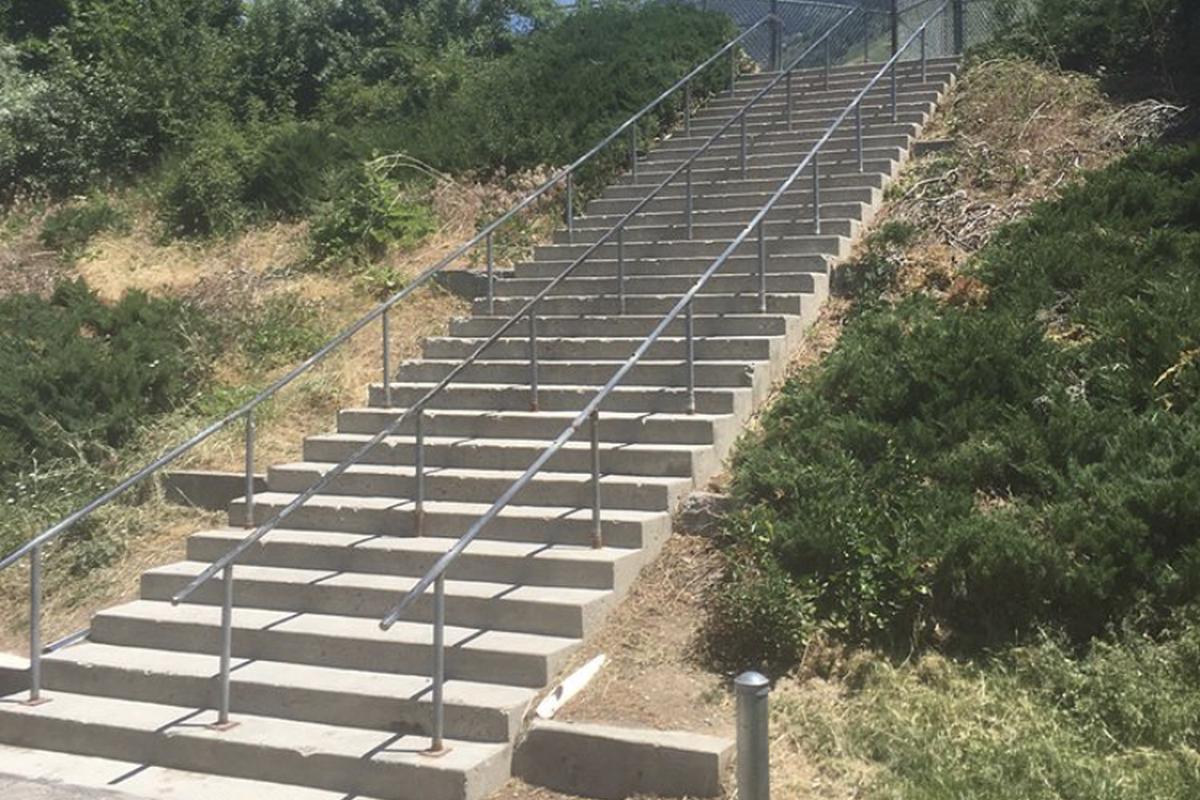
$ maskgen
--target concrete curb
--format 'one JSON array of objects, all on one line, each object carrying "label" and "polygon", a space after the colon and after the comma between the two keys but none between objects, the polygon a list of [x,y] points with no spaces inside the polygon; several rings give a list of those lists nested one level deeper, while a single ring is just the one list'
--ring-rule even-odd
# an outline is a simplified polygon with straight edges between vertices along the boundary
[{"label": "concrete curb", "polygon": [[628,728],[597,724],[536,721],[514,755],[513,773],[533,784],[569,793],[601,800],[620,800],[634,794],[647,794],[668,797],[711,797],[722,792],[721,780],[733,756],[735,742],[726,739],[683,732]]}]

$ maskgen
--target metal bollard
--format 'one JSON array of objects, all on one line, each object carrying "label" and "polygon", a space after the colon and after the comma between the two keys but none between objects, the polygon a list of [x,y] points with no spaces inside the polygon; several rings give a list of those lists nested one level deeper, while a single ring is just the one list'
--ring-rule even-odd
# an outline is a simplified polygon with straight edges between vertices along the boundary
[{"label": "metal bollard", "polygon": [[737,775],[739,800],[769,800],[770,791],[769,778],[768,698],[770,689],[768,680],[759,673],[750,670],[735,678],[735,689],[737,700]]}]

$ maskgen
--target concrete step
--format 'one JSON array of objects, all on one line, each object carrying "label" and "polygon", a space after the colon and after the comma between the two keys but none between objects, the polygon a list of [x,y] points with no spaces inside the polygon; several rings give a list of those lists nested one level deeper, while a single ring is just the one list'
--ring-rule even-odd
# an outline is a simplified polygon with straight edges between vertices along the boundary
[{"label": "concrete step", "polygon": [[[832,65],[829,74],[835,85],[845,83],[861,87],[877,75],[884,66],[884,62],[873,62],[865,64],[860,63]],[[778,76],[778,72],[765,71],[737,76],[734,93],[749,95],[759,90]],[[823,64],[816,67],[793,70],[794,87],[819,87],[824,85],[825,71]],[[960,60],[956,57],[928,58],[926,68],[931,73],[935,71],[957,73]],[[897,65],[896,71],[898,78],[910,78],[921,74],[920,61],[901,58]],[[720,96],[725,97],[724,91]],[[889,78],[890,73],[884,77]]]},{"label": "concrete step", "polygon": [[[489,409],[496,413],[529,412],[531,397],[527,382],[520,384],[492,383],[450,384],[428,401],[427,408],[452,410]],[[650,387],[618,385],[602,403],[600,407],[605,420],[613,413],[668,414],[690,414],[687,389],[674,387]],[[695,393],[695,411],[701,415],[743,415],[749,412],[753,398],[750,389],[698,387]],[[599,387],[595,384],[582,384],[573,386],[540,386],[537,413],[560,412],[578,412],[593,399]],[[404,408],[419,401],[435,387],[433,382],[392,383],[391,404],[386,403],[382,387],[373,384],[369,389],[369,402],[377,407]],[[400,430],[410,426],[406,420]]]},{"label": "concrete step", "polygon": [[[741,233],[753,218],[755,214],[739,215],[727,214],[727,221],[715,222],[708,218],[697,220],[694,213],[692,234],[689,238],[685,223],[673,226],[636,225],[632,222],[642,222],[640,213],[621,233],[626,244],[648,242],[685,241],[690,239],[730,241]],[[767,236],[773,238],[795,235],[812,235],[818,232],[810,212],[802,216],[773,214],[764,225]],[[607,241],[616,241],[619,234],[609,225],[600,227],[577,227],[572,234],[563,229],[555,232],[553,241],[560,244],[588,244],[597,242],[603,237]],[[821,234],[856,237],[861,226],[856,219],[839,217],[822,203]]]},{"label": "concrete step", "polygon": [[[693,212],[735,210],[752,210],[751,216],[763,207],[771,195],[740,185],[723,187],[719,193],[696,193],[693,199]],[[626,187],[621,187],[618,196],[597,198],[587,204],[584,219],[601,218],[607,215],[624,215],[646,196],[646,192],[637,193]],[[822,204],[861,203],[874,207],[882,200],[882,189],[874,186],[834,187],[822,185]],[[682,213],[686,207],[685,186],[671,184],[642,208],[639,217],[646,218],[655,213]],[[784,193],[780,201],[780,206],[808,205],[811,197],[811,183],[797,182]],[[773,192],[782,183],[774,181],[773,188],[763,190]]]},{"label": "concrete step", "polygon": [[[700,273],[693,275],[652,276],[643,274],[627,274],[621,281],[615,276],[575,277],[573,272],[550,290],[545,297],[572,296],[611,297],[623,290],[627,298],[638,296],[682,295],[693,287],[700,278]],[[827,284],[827,276],[822,272],[801,272],[789,273],[767,272],[766,291],[770,294],[806,294],[822,292]],[[724,267],[709,278],[700,291],[699,296],[746,294],[758,294],[761,280],[756,271],[749,273],[726,272]],[[496,298],[531,298],[541,293],[550,282],[551,278],[518,278],[497,281],[494,290]],[[515,334],[528,325],[520,325],[511,329]],[[489,357],[502,357],[489,350],[484,354]],[[526,352],[516,358],[529,357]],[[772,259],[768,249],[767,262]]]},{"label": "concrete step", "polygon": [[[432,662],[432,626],[419,622],[399,622],[387,632],[380,630],[378,620],[236,607],[232,616],[232,654],[239,659],[270,660],[357,670],[372,670],[384,664],[400,673],[427,674]],[[566,663],[579,641],[574,639],[446,625],[446,674],[448,678],[535,688],[543,687]],[[91,640],[105,644],[208,654],[214,657],[220,652],[221,608],[190,604],[175,606],[165,603],[139,600],[101,612],[92,621]]]},{"label": "concrete step", "polygon": [[[0,745],[0,762],[3,774],[39,784],[48,784],[63,791],[53,797],[90,798],[95,791],[98,798],[120,797],[180,800],[211,800],[215,798],[267,800],[346,800],[346,793],[275,783],[234,778],[202,772],[176,770],[147,764],[142,761],[126,761],[22,747]],[[24,795],[7,795],[13,800],[24,800]],[[372,800],[359,794],[354,800]]]},{"label": "concrete step", "polygon": [[511,754],[508,744],[453,741],[447,755],[433,759],[421,754],[429,740],[387,732],[240,714],[237,726],[221,732],[212,728],[216,713],[183,706],[148,703],[59,692],[50,703],[31,707],[12,702],[0,704],[0,738],[5,744],[60,751],[155,766],[401,800],[477,800],[507,780]]},{"label": "concrete step", "polygon": [[[643,342],[643,337],[549,337],[539,335],[537,346],[539,359],[546,361],[574,361],[592,358],[607,359],[627,359]],[[693,348],[695,359],[724,361],[733,360],[770,360],[781,353],[782,337],[762,337],[710,336],[694,335]],[[423,357],[442,360],[466,358],[485,344],[485,338],[451,337],[428,338],[423,345]],[[487,357],[517,360],[528,356],[529,341],[527,337],[505,336],[491,343],[484,352]],[[664,336],[653,343],[645,356],[651,360],[680,359],[687,357],[687,338]],[[598,293],[615,292],[615,279],[591,279],[606,282],[597,284]],[[769,274],[768,281],[791,277]],[[758,276],[746,276],[755,280]]]},{"label": "concrete step", "polygon": [[[810,124],[802,127],[794,123],[789,132],[784,124],[781,131],[763,132],[749,142],[751,151],[759,155],[801,152],[807,153],[825,134],[828,126]],[[920,133],[920,126],[914,123],[893,123],[889,122],[864,127],[864,147],[869,148],[882,146],[903,147]],[[706,143],[702,138],[685,136],[681,139],[666,139],[648,153],[644,164],[656,158],[674,160],[676,164],[689,156],[699,147]],[[706,154],[709,158],[740,156],[740,131],[735,131],[733,136],[724,136],[709,146]],[[829,140],[829,144],[840,144],[851,149],[857,146],[855,120],[851,117],[849,125],[840,127]]]},{"label": "concrete step", "polygon": [[[412,504],[398,504],[390,498],[317,495],[285,519],[288,530],[275,537],[279,545],[268,542],[268,549],[286,551],[283,542],[297,537],[301,543],[315,531],[323,536],[354,535],[342,541],[346,547],[368,536],[416,536]],[[592,535],[592,513],[590,508],[564,508],[509,505],[479,534],[480,540],[590,547]],[[606,547],[619,549],[654,548],[670,533],[670,514],[616,509],[602,509],[602,532]],[[491,503],[432,502],[425,503],[421,537],[442,540],[442,549],[448,549],[451,540],[461,537],[490,507]],[[288,494],[266,493],[256,496],[255,524],[263,524],[296,497]],[[245,519],[245,508],[241,499],[234,501],[231,515],[237,525]],[[226,536],[224,553],[235,541],[232,536]],[[199,559],[201,554],[213,551],[197,549],[191,557]],[[286,566],[294,562],[284,560],[277,563]],[[255,563],[252,555],[245,563]]]},{"label": "concrete step", "polygon": [[[590,633],[611,604],[612,593],[606,590],[532,586],[484,581],[447,580],[445,585],[447,623],[459,626],[578,638]],[[240,565],[235,570],[234,601],[237,606],[380,619],[418,582],[416,577],[270,566]],[[153,569],[142,575],[141,599],[167,602],[208,566],[208,562],[182,561]],[[219,577],[196,591],[187,602],[219,606],[223,601],[223,583]],[[405,619],[433,623],[433,593],[425,593]]]},{"label": "concrete step", "polygon": [[[636,295],[627,297],[624,310],[615,296],[550,296],[537,302],[538,315],[561,316],[576,314],[586,316],[608,316],[623,313],[635,315],[659,314],[660,319],[677,305],[681,295]],[[695,314],[747,314],[760,312],[759,300],[755,292],[736,294],[702,294],[693,299],[692,304]],[[827,288],[811,293],[768,295],[766,313],[796,315],[812,318],[827,294]],[[522,310],[528,302],[525,298],[507,298],[496,298],[491,313],[512,316]],[[489,311],[486,300],[476,300],[471,308],[477,311]],[[827,281],[823,275],[814,275],[818,287],[827,287]]]},{"label": "concrete step", "polygon": [[[726,239],[709,240],[694,239],[678,241],[625,243],[624,258],[630,259],[664,257],[703,256],[715,259],[729,248],[730,242]],[[834,257],[843,257],[849,253],[850,242],[846,236],[820,234],[768,238],[767,245],[769,253],[782,255],[805,254],[828,254]],[[617,243],[613,241],[595,248],[585,244],[553,244],[536,246],[534,253],[537,260],[572,260],[582,258],[586,252],[588,258],[617,258]],[[757,255],[757,239],[746,239],[733,253]]]},{"label": "concrete step", "polygon": [[[524,440],[495,438],[424,436],[424,463],[431,468],[524,469],[536,459],[552,441],[551,437]],[[607,441],[599,444],[600,468],[606,474],[665,476],[690,478],[699,471],[708,471],[718,466],[704,445],[673,445],[630,443]],[[369,435],[335,433],[308,437],[304,446],[304,459],[310,461],[339,462],[349,458],[369,441]],[[361,463],[411,465],[416,461],[416,439],[410,435],[389,437],[366,453]],[[546,468],[552,471],[584,472],[591,468],[591,446],[585,441],[568,442],[547,464]]]},{"label": "concrete step", "polygon": [[[671,511],[692,488],[692,478],[618,475],[601,475],[601,500],[604,507],[651,511]],[[425,499],[486,503],[500,496],[520,477],[523,471],[430,467],[424,473]],[[322,489],[322,493],[412,499],[416,492],[415,467],[405,465],[360,464],[352,466]],[[515,496],[514,501],[524,505],[541,505],[591,507],[593,489],[591,472],[553,472],[542,470]],[[271,492],[301,493],[313,485],[336,465],[328,462],[300,462],[271,466],[268,472],[268,487]]]},{"label": "concrete step", "polygon": [[[579,409],[554,409],[545,407],[549,397],[541,397],[543,408],[536,412],[528,411],[528,390],[524,387],[514,409],[501,411],[479,411],[472,408],[435,408],[424,411],[423,433],[427,437],[451,437],[461,439],[532,439],[547,441],[556,438],[574,418]],[[712,445],[720,433],[731,421],[732,408],[727,406],[723,411],[688,413],[628,411],[607,411],[602,415],[599,435],[600,443],[652,445]],[[338,432],[345,434],[374,435],[395,419],[411,401],[423,395],[433,384],[411,385],[393,384],[393,407],[384,407],[381,386],[371,386],[371,401],[376,407],[343,409],[338,416]],[[464,402],[474,400],[480,402],[502,393],[488,391],[489,387],[456,387],[452,385],[445,390],[449,397],[461,390],[469,395]],[[399,427],[397,434],[411,436],[416,430],[411,417]],[[590,432],[582,431],[574,437],[572,443],[588,443]],[[547,389],[552,394],[557,390]]]},{"label": "concrete step", "polygon": [[[231,671],[231,713],[237,715],[247,714],[424,736],[430,735],[432,711],[429,676],[340,669],[278,661],[238,660]],[[158,650],[84,642],[49,655],[43,662],[44,686],[51,697],[61,691],[147,702],[213,708],[218,702],[219,689],[212,655]],[[509,742],[519,731],[524,713],[536,696],[533,689],[455,680],[444,684],[446,734],[455,739],[490,742]],[[237,568],[240,574],[254,568]]]},{"label": "concrete step", "polygon": [[[819,154],[822,176],[839,175],[858,170],[858,151],[852,130],[846,136],[823,144]],[[690,162],[694,186],[733,170],[740,171],[740,146],[734,136],[733,141],[719,153],[702,157]],[[748,167],[772,166],[793,168],[806,158],[815,146],[815,142],[807,143],[799,142],[791,149],[758,150],[748,138],[746,155]],[[888,137],[896,142],[864,142],[863,154],[864,172],[892,173],[894,163],[903,158],[908,146],[900,137]],[[639,165],[637,181],[641,183],[659,183],[678,170],[683,159],[664,157],[645,161]],[[631,183],[631,176],[626,173],[618,183]],[[685,185],[686,174],[685,170],[676,180]]]},{"label": "concrete step", "polygon": [[[446,574],[448,580],[481,581],[528,586],[624,591],[639,570],[646,554],[639,550],[606,546],[601,548],[552,543],[549,536],[539,541],[514,541],[482,538],[471,543]],[[291,529],[278,529],[272,531],[238,563],[420,578],[448,548],[447,536],[434,535],[430,519],[421,537],[403,529],[366,537],[338,529],[326,531]],[[249,531],[237,528],[218,528],[189,536],[186,555],[190,560],[212,563],[244,538]],[[461,536],[492,503],[448,503],[440,501],[427,503],[427,514],[451,507],[463,518],[465,509],[480,509],[456,535]],[[358,498],[358,508],[381,508],[389,498],[366,496]],[[295,496],[273,492],[260,496],[264,503],[281,503]],[[527,513],[509,515],[514,519],[524,519],[528,525],[530,507],[517,506]],[[395,499],[389,499],[393,508],[400,506]],[[622,519],[649,519],[622,515]],[[590,507],[582,509],[590,519]],[[336,496],[320,495],[328,501]]]},{"label": "concrete step", "polygon": [[[940,96],[935,92],[906,94],[897,99],[895,118],[893,117],[891,100],[877,99],[866,102],[861,106],[864,125],[872,125],[878,122],[892,124],[900,122],[922,124],[934,110]],[[848,106],[848,101],[829,104],[823,107],[798,106],[792,113],[793,125],[824,124],[828,127]],[[786,124],[778,112],[770,111],[757,116],[753,115],[747,120],[747,133],[752,134],[781,127],[786,131]],[[723,128],[728,120],[728,114],[724,119],[714,118],[693,121],[691,136],[704,140],[710,138]],[[740,133],[740,122],[736,122],[727,129],[730,133]],[[847,116],[847,124],[854,124],[856,116],[853,112]]]},{"label": "concrete step", "polygon": [[[701,109],[693,114],[693,127],[697,121],[726,120],[753,102],[750,113],[766,111],[783,114],[787,105],[787,79],[781,81],[764,96],[759,97],[766,85],[731,95],[726,91],[713,98]],[[822,83],[812,86],[798,86],[793,78],[792,87],[793,110],[819,109],[840,112],[861,93],[866,81],[843,82],[839,85],[832,83],[829,89],[825,89]],[[899,79],[897,87],[898,100],[935,97],[942,91],[950,77],[950,73],[930,71],[923,82],[919,75]],[[892,87],[890,79],[886,79],[870,89],[864,97],[864,107],[882,105],[890,109]]]},{"label": "concrete step", "polygon": [[[643,338],[661,323],[661,316],[622,315],[605,317],[539,317],[539,334],[558,338],[603,336]],[[803,321],[793,315],[755,315],[732,316],[695,315],[693,321],[694,335],[704,337],[731,337],[788,336],[797,332]],[[450,330],[451,336],[474,337],[490,337],[507,319],[499,317],[476,316],[451,322]],[[650,265],[665,274],[681,274],[689,267],[701,272],[710,263],[702,259],[664,260]],[[814,271],[825,271],[825,262],[817,257],[798,257],[795,261]],[[685,321],[676,319],[664,332],[664,336],[680,337],[685,332]],[[554,267],[554,261],[543,264],[522,264],[532,272],[534,267]],[[559,274],[548,269],[538,277]],[[782,263],[783,259],[774,260],[770,263]]]},{"label": "concrete step", "polygon": [[[664,211],[639,212],[634,219],[626,223],[625,234],[626,241],[640,241],[648,239],[689,239],[685,211]],[[706,210],[693,210],[691,237],[704,239],[717,238],[733,238],[761,211],[761,205],[754,208]],[[554,241],[559,243],[592,242],[623,219],[624,213],[576,217],[573,234],[562,230],[554,232]],[[821,211],[823,220],[852,220],[856,222],[869,222],[874,210],[863,203],[827,203],[822,196]],[[769,211],[767,216],[768,226],[779,220],[799,220],[811,226],[813,215],[811,202],[787,202],[777,204]],[[522,262],[514,267],[515,277],[527,277],[521,272],[530,262]],[[716,236],[712,231],[719,231],[723,236]]]},{"label": "concrete step", "polygon": [[[781,177],[764,177],[751,173],[745,179],[735,175],[724,179],[701,183],[694,182],[694,208],[721,208],[721,205],[700,205],[700,199],[736,194],[753,194],[757,196],[758,208],[762,208],[773,193],[777,191],[794,169],[794,165]],[[862,200],[863,194],[842,194],[825,197],[825,190],[874,188],[882,189],[887,182],[888,172],[860,172],[855,168],[822,178],[822,202],[844,202],[848,200]],[[601,195],[601,199],[643,200],[659,187],[660,181],[650,180],[644,182],[640,180],[636,183],[613,182]],[[659,191],[643,209],[661,198],[685,197],[684,180],[677,179]],[[801,196],[802,189],[806,197],[811,193],[811,171],[805,170],[785,195],[789,195],[791,189],[797,189],[796,196]]]},{"label": "concrete step", "polygon": [[[593,360],[569,363],[551,361],[539,364],[538,379],[541,386],[589,384],[602,387],[625,362]],[[760,362],[707,361],[695,363],[693,372],[696,386],[713,387],[754,387]],[[621,382],[627,386],[663,386],[686,387],[690,370],[684,360],[642,361],[633,364]],[[473,363],[457,374],[454,380],[459,383],[490,383],[529,384],[530,364],[526,361],[485,360]],[[403,362],[395,372],[396,380],[429,383],[440,381],[458,367],[459,361],[427,360]]]}]

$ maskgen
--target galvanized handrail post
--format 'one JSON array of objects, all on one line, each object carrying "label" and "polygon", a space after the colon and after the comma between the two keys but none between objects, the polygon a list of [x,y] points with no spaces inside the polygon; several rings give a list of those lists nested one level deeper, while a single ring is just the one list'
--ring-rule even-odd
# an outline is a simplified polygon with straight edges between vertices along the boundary
[{"label": "galvanized handrail post", "polygon": [[686,167],[686,176],[685,180],[686,186],[685,213],[685,217],[687,237],[690,240],[693,236],[693,193],[692,170],[691,163]]},{"label": "galvanized handrail post", "polygon": [[42,581],[42,548],[36,545],[30,552],[30,689],[27,704],[34,705],[44,702],[41,693],[41,658],[42,654],[41,631]]},{"label": "galvanized handrail post", "polygon": [[423,534],[425,481],[424,424],[424,407],[417,409],[414,421],[415,449],[414,464],[414,533],[419,536]]},{"label": "galvanized handrail post", "polygon": [[624,315],[626,311],[625,284],[625,266],[624,249],[625,229],[622,224],[617,230],[617,283],[618,311],[620,315]]},{"label": "galvanized handrail post", "polygon": [[898,120],[898,83],[897,62],[893,62],[891,69],[891,121],[895,124]]},{"label": "galvanized handrail post", "polygon": [[927,29],[922,27],[920,34],[920,47],[921,69],[921,80],[923,84],[927,81]]},{"label": "galvanized handrail post", "polygon": [[566,174],[565,220],[567,229],[569,243],[574,243],[574,212],[573,208],[574,198],[574,190],[573,173],[569,169]]},{"label": "galvanized handrail post", "polygon": [[793,131],[793,93],[792,78],[793,74],[790,70],[786,73],[785,82],[786,91],[785,112],[786,123],[788,132]]},{"label": "galvanized handrail post", "polygon": [[685,310],[687,386],[688,394],[687,413],[694,414],[696,410],[695,350],[694,337],[694,324],[693,303],[689,301]]},{"label": "galvanized handrail post", "polygon": [[490,231],[486,237],[486,267],[487,289],[487,307],[489,316],[494,315],[494,260],[493,237]]},{"label": "galvanized handrail post", "polygon": [[637,130],[636,125],[630,127],[630,168],[633,179],[636,180],[638,176],[638,155]]},{"label": "galvanized handrail post", "polygon": [[530,409],[535,412],[539,410],[539,371],[537,337],[537,318],[536,307],[532,307],[528,313],[529,329],[530,388],[531,395],[530,402]]},{"label": "galvanized handrail post", "polygon": [[735,691],[737,699],[737,793],[739,800],[769,800],[770,794],[769,750],[769,714],[768,701],[770,686],[766,678],[757,672],[746,672],[735,678]]},{"label": "galvanized handrail post", "polygon": [[601,515],[599,432],[599,409],[592,411],[589,419],[592,480],[592,530],[591,543],[593,548],[598,549],[603,546],[603,539]]},{"label": "galvanized handrail post", "polygon": [[812,193],[814,229],[814,234],[820,234],[821,230],[820,189],[819,160],[819,149],[813,151],[812,164],[813,172]]},{"label": "galvanized handrail post", "polygon": [[824,88],[827,92],[830,88],[831,78],[831,53],[830,40],[826,37],[824,44]]},{"label": "galvanized handrail post", "polygon": [[221,642],[219,676],[219,696],[217,721],[215,727],[221,729],[231,727],[230,718],[230,690],[232,647],[232,619],[234,580],[234,566],[231,562],[222,571],[222,581],[223,597],[221,615]]},{"label": "galvanized handrail post", "polygon": [[856,112],[856,137],[858,168],[861,173],[865,171],[864,137],[862,111],[862,104],[858,103],[855,108]]},{"label": "galvanized handrail post", "polygon": [[748,163],[747,128],[747,112],[743,109],[740,118],[740,169],[742,178],[747,177]]},{"label": "galvanized handrail post", "polygon": [[392,407],[392,394],[390,376],[390,353],[389,308],[383,311],[381,318],[382,356],[382,379],[385,407]]},{"label": "galvanized handrail post", "polygon": [[683,103],[684,119],[684,130],[686,135],[690,137],[692,132],[691,90],[690,81],[684,82],[684,99]]},{"label": "galvanized handrail post", "polygon": [[432,649],[433,662],[432,677],[432,729],[430,754],[439,754],[445,751],[444,728],[445,639],[445,575],[439,575],[434,586],[434,627]]},{"label": "galvanized handrail post", "polygon": [[244,429],[245,441],[245,461],[244,465],[245,495],[245,527],[254,527],[255,511],[255,496],[254,475],[255,453],[255,431],[254,412],[253,408],[246,412]]},{"label": "galvanized handrail post", "polygon": [[759,306],[759,311],[765,313],[767,309],[767,259],[765,229],[765,222],[760,222],[758,226],[758,237],[757,246],[758,250]]}]

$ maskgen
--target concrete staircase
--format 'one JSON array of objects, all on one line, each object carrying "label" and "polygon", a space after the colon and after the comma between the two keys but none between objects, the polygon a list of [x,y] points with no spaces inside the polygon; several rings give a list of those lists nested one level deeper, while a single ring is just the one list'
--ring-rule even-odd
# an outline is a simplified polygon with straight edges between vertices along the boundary
[{"label": "concrete staircase", "polygon": [[[512,746],[530,704],[625,592],[671,531],[671,513],[682,497],[717,471],[743,422],[764,396],[827,294],[830,263],[845,256],[956,70],[953,61],[932,61],[925,82],[916,63],[902,66],[898,121],[892,122],[886,83],[866,101],[866,171],[859,174],[851,125],[822,152],[823,223],[819,235],[811,224],[810,181],[802,179],[769,221],[768,311],[758,313],[755,243],[738,253],[696,302],[698,408],[687,414],[682,323],[675,325],[610,398],[600,423],[604,548],[590,548],[590,450],[585,440],[570,443],[458,560],[447,577],[447,731],[449,754],[424,756],[430,719],[431,597],[385,634],[377,620],[536,457],[740,230],[876,68],[835,68],[828,89],[818,72],[798,74],[792,132],[784,125],[783,85],[749,116],[750,158],[744,178],[738,166],[737,126],[695,166],[695,237],[685,239],[682,184],[666,191],[626,233],[626,313],[617,308],[615,245],[607,245],[542,303],[540,408],[530,412],[525,328],[493,349],[437,399],[426,417],[426,511],[420,536],[413,527],[414,439],[410,429],[388,440],[249,552],[236,569],[232,688],[233,729],[213,730],[222,585],[216,579],[178,608],[168,598],[247,533],[238,526],[190,536],[186,560],[145,573],[139,599],[96,614],[87,641],[57,652],[43,663],[48,703],[27,707],[15,696],[0,702],[0,772],[95,786],[156,798],[402,798],[406,800],[475,800],[508,779]],[[427,340],[423,359],[402,365],[392,387],[393,408],[384,407],[382,386],[371,387],[368,406],[341,411],[336,432],[307,438],[301,461],[271,467],[266,494],[258,495],[254,521],[263,522],[430,388],[751,97],[770,76],[747,77],[695,115],[691,137],[676,132],[588,206],[570,242],[564,230],[498,285],[493,313],[477,300],[470,318],[453,322],[449,336]],[[240,500],[229,513],[233,527],[245,522]]]}]

